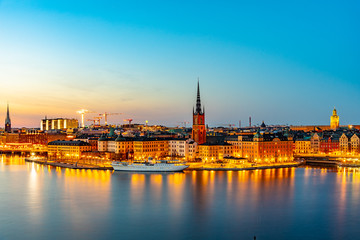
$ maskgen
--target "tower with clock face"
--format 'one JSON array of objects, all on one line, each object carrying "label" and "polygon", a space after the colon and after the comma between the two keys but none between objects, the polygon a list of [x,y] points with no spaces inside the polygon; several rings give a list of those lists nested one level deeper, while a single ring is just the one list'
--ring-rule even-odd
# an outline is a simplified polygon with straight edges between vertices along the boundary
[{"label": "tower with clock face", "polygon": [[199,82],[198,80],[197,91],[197,96],[196,107],[195,111],[193,108],[193,120],[192,135],[192,139],[199,144],[205,143],[206,141],[206,137],[205,118],[205,112],[204,107],[202,110],[201,107],[200,91],[199,86]]}]

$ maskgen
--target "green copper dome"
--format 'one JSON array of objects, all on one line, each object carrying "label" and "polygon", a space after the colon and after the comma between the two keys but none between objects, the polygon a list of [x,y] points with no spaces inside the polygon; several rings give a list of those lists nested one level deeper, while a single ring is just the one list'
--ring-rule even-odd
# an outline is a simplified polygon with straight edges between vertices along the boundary
[{"label": "green copper dome", "polygon": [[122,136],[121,132],[119,135],[115,140],[116,141],[122,141],[127,140]]},{"label": "green copper dome", "polygon": [[105,134],[102,134],[100,138],[99,137],[98,141],[107,141],[108,140]]}]

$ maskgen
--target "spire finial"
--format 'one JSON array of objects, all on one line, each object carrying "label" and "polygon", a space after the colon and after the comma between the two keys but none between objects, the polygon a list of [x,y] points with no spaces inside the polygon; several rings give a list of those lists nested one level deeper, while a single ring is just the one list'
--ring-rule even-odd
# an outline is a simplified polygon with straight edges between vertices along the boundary
[{"label": "spire finial", "polygon": [[9,102],[7,102],[7,118],[6,119],[10,121],[9,107]]},{"label": "spire finial", "polygon": [[11,121],[9,111],[9,104],[7,101],[7,113],[5,121],[5,132],[9,132],[7,133],[11,132]]},{"label": "spire finial", "polygon": [[196,109],[196,113],[198,114],[202,114],[201,103],[200,94],[199,79],[198,77],[197,90],[197,94]]}]

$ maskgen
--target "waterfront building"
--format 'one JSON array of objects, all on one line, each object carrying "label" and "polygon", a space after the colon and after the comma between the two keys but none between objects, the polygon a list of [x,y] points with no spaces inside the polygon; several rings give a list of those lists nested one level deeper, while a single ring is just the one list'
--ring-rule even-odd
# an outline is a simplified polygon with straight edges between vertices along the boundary
[{"label": "waterfront building", "polygon": [[95,135],[82,134],[78,136],[77,136],[72,140],[75,141],[82,141],[86,142],[90,144],[92,148],[92,151],[98,151],[98,141],[99,137],[93,136]]},{"label": "waterfront building", "polygon": [[107,152],[119,154],[121,159],[125,159],[129,157],[129,154],[133,154],[134,150],[134,138],[128,137],[123,137],[121,133],[117,136],[114,136],[110,134],[109,135],[103,134],[98,140],[98,151],[101,152]]},{"label": "waterfront building", "polygon": [[119,154],[119,159],[126,159],[145,160],[151,157],[155,159],[161,159],[167,157],[180,158],[184,158],[191,161],[197,157],[197,143],[190,139],[166,138],[142,137],[125,137],[121,134],[115,138],[104,134],[98,140],[98,152],[106,152]]},{"label": "waterfront building", "polygon": [[48,143],[48,155],[49,159],[80,159],[83,153],[92,151],[91,150],[91,146],[89,143],[82,141],[53,141]]},{"label": "waterfront building", "polygon": [[107,135],[106,133],[102,134],[100,138],[98,140],[98,151],[103,152],[111,152],[115,153],[115,141],[117,137],[117,136],[115,133],[113,128],[111,128],[110,131],[111,132]]},{"label": "waterfront building", "polygon": [[7,104],[7,113],[5,121],[5,132],[10,133],[11,133],[11,121],[9,111],[9,104]]},{"label": "waterfront building", "polygon": [[307,138],[297,139],[296,138],[294,145],[295,143],[294,153],[297,154],[307,154],[311,153],[311,144],[310,137],[305,137]]},{"label": "waterfront building", "polygon": [[330,136],[323,136],[320,140],[320,152],[323,153],[329,153],[338,152],[339,150],[339,141],[340,137],[338,135],[334,134]]},{"label": "waterfront building", "polygon": [[314,133],[311,137],[311,153],[314,153],[315,154],[320,152],[320,133]]},{"label": "waterfront building", "polygon": [[351,145],[351,153],[354,154],[359,154],[360,146],[360,134],[358,133],[356,134],[355,134],[351,137],[350,141]]},{"label": "waterfront building", "polygon": [[341,148],[340,149],[340,144],[341,140],[344,141],[344,137],[342,137],[342,135],[340,131],[335,132],[333,131],[323,131],[325,132],[314,133],[311,137],[311,153],[315,154],[322,153],[331,153],[338,152]]},{"label": "waterfront building", "polygon": [[230,144],[225,142],[223,143],[206,143],[198,145],[199,156],[202,160],[202,162],[211,162],[221,160],[221,161],[226,157],[231,157],[233,154],[233,146]]},{"label": "waterfront building", "polygon": [[351,147],[348,134],[344,133],[342,133],[341,137],[339,139],[339,151],[342,153],[347,153],[350,149],[350,145]]},{"label": "waterfront building", "polygon": [[60,118],[48,119],[45,117],[46,118],[41,120],[40,128],[42,131],[55,130],[65,130],[69,129],[78,128],[78,120],[76,119]]},{"label": "waterfront building", "polygon": [[234,157],[246,157],[249,161],[254,162],[262,163],[263,162],[276,162],[293,161],[293,138],[288,132],[274,133],[261,133],[259,128],[255,134],[247,134],[236,136],[231,136],[226,139],[228,143],[234,146]]},{"label": "waterfront building", "polygon": [[125,159],[132,159],[131,155],[132,156],[134,152],[134,142],[132,138],[126,138],[121,135],[123,134],[120,134],[115,140],[115,153],[120,154],[120,158]]},{"label": "waterfront building", "polygon": [[170,140],[169,141],[169,154],[171,157],[178,158],[184,158],[187,160],[193,160],[196,158],[197,148],[197,144],[194,140],[190,139],[172,139]]},{"label": "waterfront building", "polygon": [[57,140],[66,140],[68,135],[64,134],[53,134],[36,131],[25,131],[27,132],[15,133],[4,133],[4,134],[0,136],[0,142],[1,144],[14,143],[25,143],[38,144],[47,145],[49,142]]},{"label": "waterfront building", "polygon": [[330,118],[330,128],[334,130],[338,129],[339,127],[339,116],[337,114],[337,110],[334,108],[332,116]]},{"label": "waterfront building", "polygon": [[145,138],[137,138],[135,139],[134,140],[134,159],[139,160],[145,160],[149,158],[150,157],[154,159],[162,159],[169,155],[169,140],[167,139]]},{"label": "waterfront building", "polygon": [[196,143],[201,144],[205,143],[206,141],[206,136],[205,117],[205,111],[204,107],[202,110],[201,106],[200,91],[199,86],[199,82],[198,80],[197,89],[197,98],[195,112],[193,108],[193,119],[192,134],[192,138]]}]

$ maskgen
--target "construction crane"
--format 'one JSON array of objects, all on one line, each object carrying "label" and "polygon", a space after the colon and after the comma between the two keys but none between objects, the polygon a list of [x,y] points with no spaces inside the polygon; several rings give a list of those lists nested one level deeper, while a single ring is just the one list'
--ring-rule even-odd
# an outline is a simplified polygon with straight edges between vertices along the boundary
[{"label": "construction crane", "polygon": [[95,126],[97,120],[95,119],[88,119],[85,121],[88,121],[93,122],[93,126]]},{"label": "construction crane", "polygon": [[105,123],[106,126],[107,124],[107,117],[110,115],[120,115],[123,113],[110,113],[104,112],[106,113],[102,113],[98,115],[104,117]]},{"label": "construction crane", "polygon": [[99,127],[101,125],[100,120],[103,118],[101,117],[94,117],[94,118],[98,123]]},{"label": "construction crane", "polygon": [[76,112],[81,115],[81,127],[85,128],[83,127],[85,127],[84,118],[85,114],[89,113],[93,113],[95,112],[84,109],[82,109]]},{"label": "construction crane", "polygon": [[100,125],[100,119],[101,121],[102,117],[95,117],[92,119],[87,119],[87,121],[89,121],[93,122],[93,126],[97,125],[96,124],[97,122],[99,127]]}]

